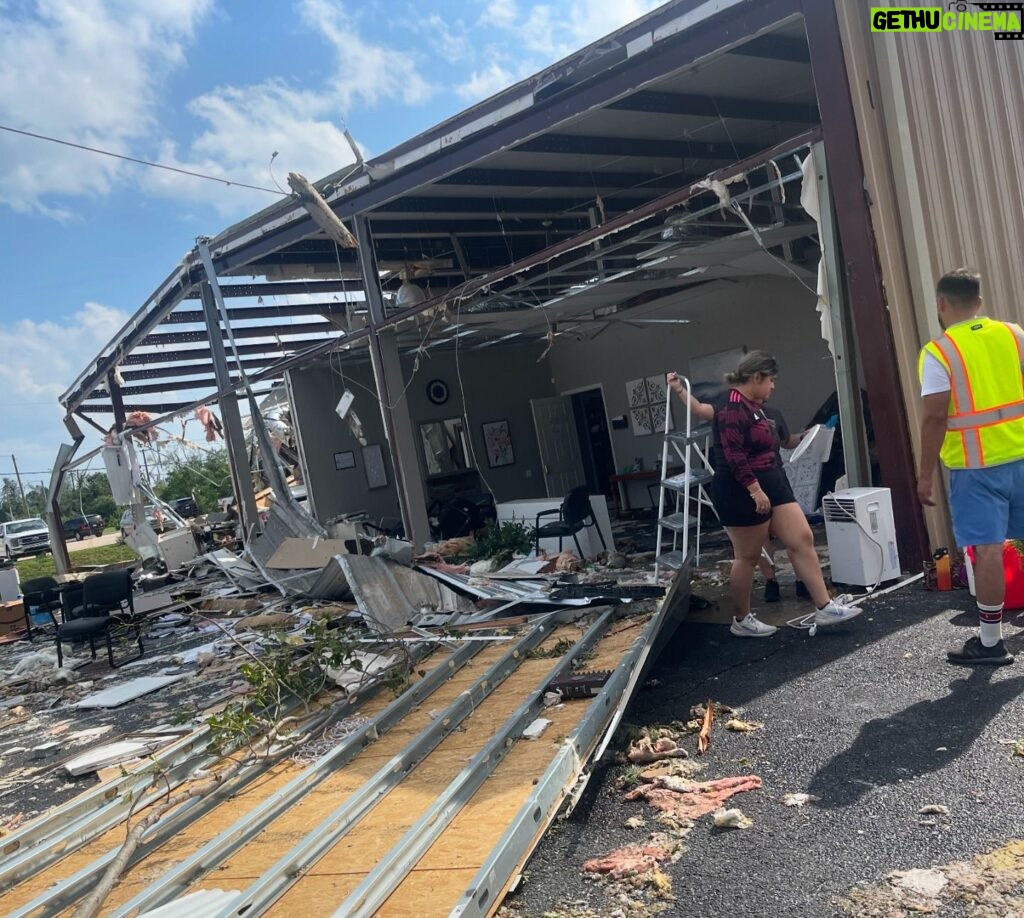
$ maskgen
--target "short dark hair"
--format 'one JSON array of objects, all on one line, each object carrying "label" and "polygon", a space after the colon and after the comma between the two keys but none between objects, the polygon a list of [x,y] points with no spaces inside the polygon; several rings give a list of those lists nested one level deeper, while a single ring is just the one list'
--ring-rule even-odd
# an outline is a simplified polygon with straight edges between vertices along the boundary
[{"label": "short dark hair", "polygon": [[945,273],[937,282],[936,290],[937,296],[946,298],[954,307],[963,308],[971,306],[977,303],[980,297],[981,275],[972,269],[961,267]]},{"label": "short dark hair", "polygon": [[727,374],[725,378],[726,382],[731,385],[746,382],[759,375],[763,376],[774,377],[778,375],[778,364],[773,356],[764,351],[754,350],[743,357],[740,361],[735,372]]}]

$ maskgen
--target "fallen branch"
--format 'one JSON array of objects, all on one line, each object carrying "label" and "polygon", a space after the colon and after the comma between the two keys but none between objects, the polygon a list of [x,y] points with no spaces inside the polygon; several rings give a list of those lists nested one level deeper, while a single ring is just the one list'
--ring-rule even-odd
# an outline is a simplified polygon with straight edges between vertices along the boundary
[{"label": "fallen branch", "polygon": [[186,790],[167,799],[161,804],[155,806],[149,814],[132,828],[117,855],[108,867],[96,888],[82,903],[74,913],[73,918],[95,918],[129,863],[147,830],[154,825],[171,809],[193,798],[204,796],[213,790],[225,780],[226,774],[220,773],[190,787]]}]

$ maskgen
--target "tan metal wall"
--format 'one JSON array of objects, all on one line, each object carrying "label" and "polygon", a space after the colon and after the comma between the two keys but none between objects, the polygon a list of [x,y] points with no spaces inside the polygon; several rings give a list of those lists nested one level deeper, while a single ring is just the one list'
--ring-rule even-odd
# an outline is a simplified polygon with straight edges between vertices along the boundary
[{"label": "tan metal wall", "polygon": [[[964,264],[983,272],[983,294],[994,317],[1024,322],[1024,55],[1020,41],[995,41],[990,33],[962,32],[891,34],[870,32],[870,0],[834,0],[840,25],[865,169],[865,188],[870,197],[880,265],[902,370],[902,390],[913,429],[910,433],[917,450],[918,396],[916,361],[920,346],[939,331],[934,312],[934,280],[944,271]],[[951,545],[945,511],[926,514],[933,545]]]}]

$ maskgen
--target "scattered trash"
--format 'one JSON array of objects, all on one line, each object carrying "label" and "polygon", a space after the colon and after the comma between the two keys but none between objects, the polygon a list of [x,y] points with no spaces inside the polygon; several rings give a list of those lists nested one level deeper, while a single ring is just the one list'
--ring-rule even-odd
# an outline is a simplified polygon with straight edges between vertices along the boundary
[{"label": "scattered trash", "polygon": [[671,847],[648,844],[646,845],[630,845],[615,850],[603,856],[585,861],[582,868],[585,873],[606,874],[617,880],[646,873],[653,870],[672,857],[675,852]]},{"label": "scattered trash", "polygon": [[664,759],[688,757],[688,752],[679,746],[676,740],[669,736],[661,736],[654,740],[645,730],[643,736],[631,743],[626,755],[627,760],[634,764],[650,764]]},{"label": "scattered trash", "polygon": [[523,738],[530,740],[534,740],[538,739],[552,722],[551,720],[541,717],[534,720],[522,733]]},{"label": "scattered trash", "polygon": [[702,724],[698,740],[698,753],[702,755],[706,753],[709,747],[711,734],[714,718],[714,705],[709,698],[702,720]]},{"label": "scattered trash", "polygon": [[720,779],[704,782],[694,782],[686,779],[669,776],[657,776],[652,783],[646,783],[626,794],[626,801],[644,800],[660,811],[671,814],[674,818],[694,821],[720,808],[724,802],[739,793],[761,789],[762,780],[754,774]]},{"label": "scattered trash", "polygon": [[918,811],[918,815],[941,815],[948,816],[950,812],[949,808],[947,806],[935,804],[930,804],[923,807]]},{"label": "scattered trash", "polygon": [[753,822],[747,817],[737,808],[730,809],[719,809],[713,812],[713,821],[715,828],[722,829],[746,829],[753,826]]},{"label": "scattered trash", "polygon": [[783,796],[782,801],[783,805],[789,807],[801,807],[809,803],[818,801],[819,797],[805,793],[789,793]]},{"label": "scattered trash", "polygon": [[937,898],[949,881],[939,870],[913,869],[908,871],[898,872],[891,875],[894,884],[913,893],[930,898]]},{"label": "scattered trash", "polygon": [[733,732],[740,732],[744,733],[755,732],[764,728],[765,724],[758,722],[750,722],[734,717],[725,723],[725,728]]},{"label": "scattered trash", "polygon": [[135,679],[88,696],[75,703],[72,707],[83,708],[114,708],[147,694],[157,691],[185,678],[184,673],[170,676],[146,677]]},{"label": "scattered trash", "polygon": [[588,698],[597,696],[604,685],[611,676],[611,671],[587,671],[575,673],[551,683],[548,690],[559,693],[563,700],[567,699]]}]

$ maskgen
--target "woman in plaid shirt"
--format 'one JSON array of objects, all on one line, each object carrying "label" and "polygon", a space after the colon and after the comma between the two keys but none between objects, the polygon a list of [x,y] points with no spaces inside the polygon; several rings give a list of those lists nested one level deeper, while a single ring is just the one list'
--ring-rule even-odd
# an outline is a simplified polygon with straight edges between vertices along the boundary
[{"label": "woman in plaid shirt", "polygon": [[[798,577],[803,582],[815,606],[814,623],[819,626],[831,625],[854,618],[862,609],[837,603],[827,591],[808,523],[796,501],[780,461],[778,431],[763,409],[773,390],[779,367],[773,357],[763,351],[753,351],[742,358],[735,372],[725,377],[730,389],[726,400],[718,408],[693,400],[691,409],[699,416],[712,421],[713,442],[711,459],[716,471],[709,490],[712,503],[733,545],[734,557],[730,577],[730,596],[735,610],[730,632],[737,637],[768,637],[778,629],[760,621],[751,611],[751,595],[754,573],[769,528],[788,550]],[[668,383],[680,397],[686,397],[679,376],[669,373]]]}]

